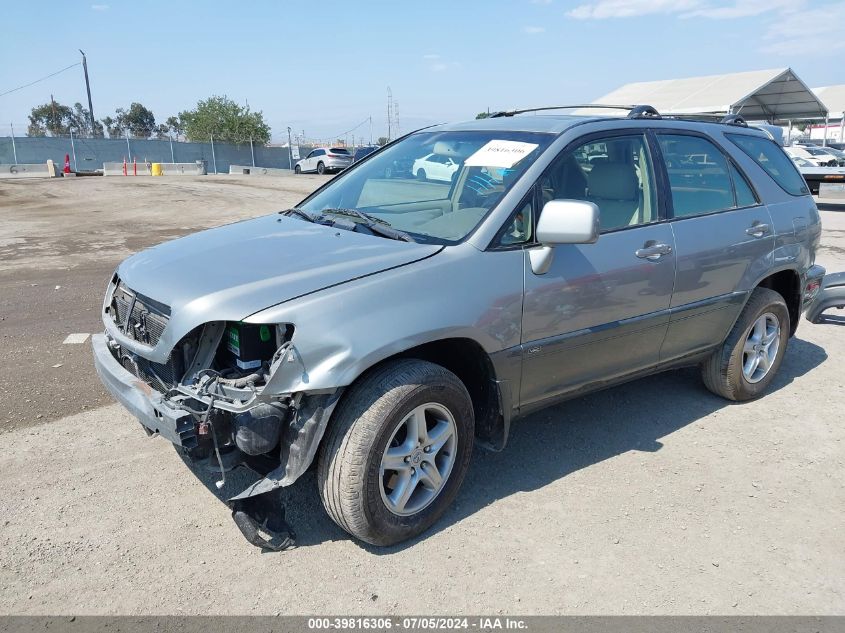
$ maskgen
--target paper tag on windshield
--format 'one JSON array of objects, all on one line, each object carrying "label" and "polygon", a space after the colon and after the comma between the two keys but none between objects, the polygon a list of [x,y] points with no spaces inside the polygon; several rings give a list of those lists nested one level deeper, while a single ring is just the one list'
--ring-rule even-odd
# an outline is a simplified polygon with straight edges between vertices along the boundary
[{"label": "paper tag on windshield", "polygon": [[491,140],[463,162],[465,166],[481,166],[510,168],[536,148],[539,144],[505,140]]}]

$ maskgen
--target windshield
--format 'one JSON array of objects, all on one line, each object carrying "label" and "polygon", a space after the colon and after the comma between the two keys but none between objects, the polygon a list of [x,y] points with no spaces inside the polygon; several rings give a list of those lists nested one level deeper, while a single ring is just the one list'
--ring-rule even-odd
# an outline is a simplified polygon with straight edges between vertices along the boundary
[{"label": "windshield", "polygon": [[515,181],[555,137],[549,134],[516,132],[464,131],[460,132],[422,132],[411,135],[389,146],[336,178],[322,190],[310,197],[299,208],[314,215],[330,209],[352,209],[363,212],[422,242],[455,243],[467,236],[502,198]]},{"label": "windshield", "polygon": [[827,152],[823,151],[823,150],[812,147],[804,147],[803,149],[808,153],[814,156],[826,156]]}]

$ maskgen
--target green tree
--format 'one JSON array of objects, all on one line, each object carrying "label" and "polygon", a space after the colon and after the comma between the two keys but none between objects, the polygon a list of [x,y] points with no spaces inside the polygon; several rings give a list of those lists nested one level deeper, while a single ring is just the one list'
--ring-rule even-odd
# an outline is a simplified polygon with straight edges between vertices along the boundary
[{"label": "green tree", "polygon": [[179,119],[184,128],[184,133],[189,141],[208,141],[211,137],[222,142],[241,143],[250,142],[267,143],[270,139],[270,127],[264,120],[262,111],[252,112],[248,106],[241,106],[225,96],[213,96],[207,99],[199,101],[195,109],[179,112]]},{"label": "green tree", "polygon": [[93,130],[91,126],[91,119],[89,110],[84,107],[81,103],[77,102],[73,105],[72,118],[72,126],[75,133],[82,137],[90,137],[102,138],[104,135],[104,129],[102,123],[95,120]]},{"label": "green tree", "polygon": [[54,101],[31,108],[31,112],[28,117],[30,121],[27,132],[28,136],[34,136],[38,137],[68,135],[74,123],[74,111],[69,107]]},{"label": "green tree", "polygon": [[175,116],[171,116],[166,120],[165,124],[170,132],[174,134],[177,138],[181,135],[184,135],[184,126],[182,122],[179,117]]},{"label": "green tree", "polygon": [[386,145],[389,141],[390,140],[386,137],[383,136],[378,138],[376,142],[378,146],[382,146]]},{"label": "green tree", "polygon": [[108,134],[109,138],[122,138],[125,134],[125,118],[120,114],[124,113],[122,109],[118,109],[115,117],[107,116],[100,120]]},{"label": "green tree", "polygon": [[155,118],[153,112],[137,102],[132,102],[129,109],[125,114],[125,119],[126,125],[132,137],[137,138],[148,138],[153,134],[156,129]]},{"label": "green tree", "polygon": [[485,119],[490,117],[490,114],[487,112],[482,112],[477,114],[475,118],[476,120]]},{"label": "green tree", "polygon": [[125,136],[127,132],[134,138],[144,139],[149,138],[157,131],[153,112],[138,102],[133,102],[128,109],[116,108],[114,116],[106,116],[101,121],[108,132],[110,138],[120,138]]}]

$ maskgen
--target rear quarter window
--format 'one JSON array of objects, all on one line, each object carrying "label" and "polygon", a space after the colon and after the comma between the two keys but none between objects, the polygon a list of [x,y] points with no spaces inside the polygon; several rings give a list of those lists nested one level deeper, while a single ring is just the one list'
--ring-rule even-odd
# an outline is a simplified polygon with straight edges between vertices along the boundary
[{"label": "rear quarter window", "polygon": [[795,196],[804,195],[809,193],[806,183],[792,161],[786,154],[780,146],[770,139],[734,134],[726,134],[727,138],[751,158],[783,189],[788,193]]}]

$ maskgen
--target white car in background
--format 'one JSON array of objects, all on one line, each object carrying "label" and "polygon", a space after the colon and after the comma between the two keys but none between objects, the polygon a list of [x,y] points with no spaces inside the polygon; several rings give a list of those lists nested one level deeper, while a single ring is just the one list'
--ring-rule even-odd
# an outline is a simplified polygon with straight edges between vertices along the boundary
[{"label": "white car in background", "polygon": [[845,167],[839,167],[819,166],[799,156],[790,156],[804,178],[813,195],[819,195],[821,183],[845,184]]},{"label": "white car in background", "polygon": [[432,153],[415,160],[412,167],[412,175],[421,180],[434,180],[447,182],[451,182],[452,177],[458,170],[461,165],[451,157]]},{"label": "white car in background", "polygon": [[345,148],[335,148],[324,147],[313,149],[305,158],[297,162],[294,170],[296,174],[311,172],[315,172],[321,174],[334,171],[338,172],[348,167],[352,164],[353,160],[352,154]]},{"label": "white car in background", "polygon": [[799,157],[819,167],[830,167],[838,165],[835,157],[828,153],[812,147],[800,146],[793,146],[783,148],[792,158]]}]

